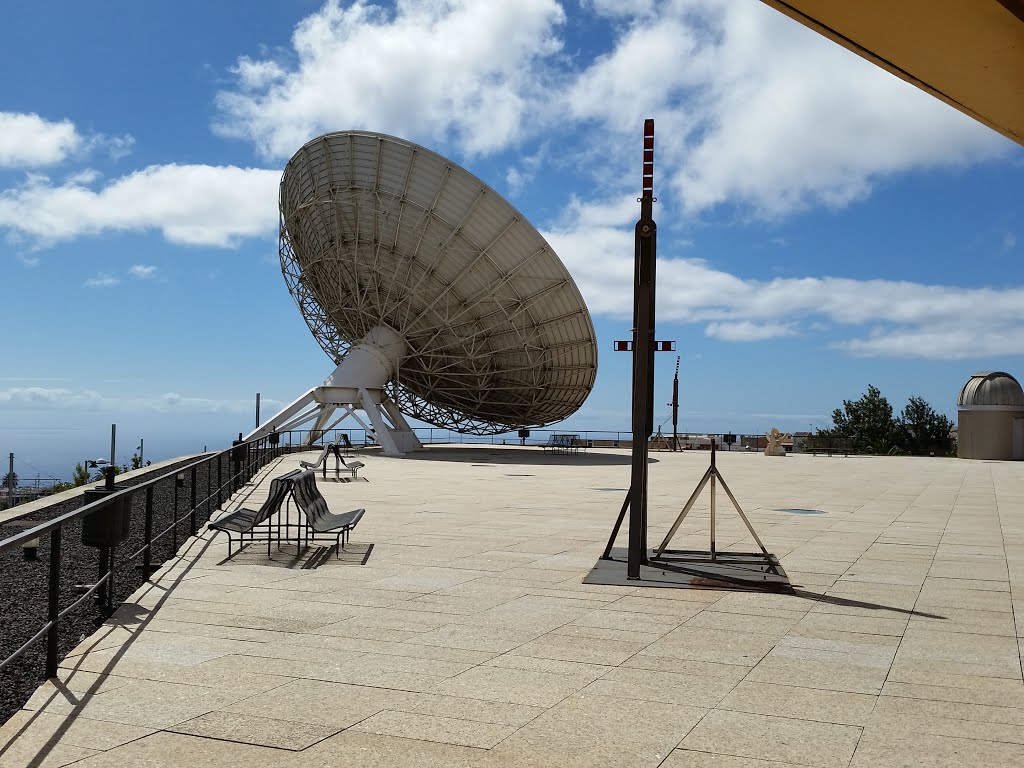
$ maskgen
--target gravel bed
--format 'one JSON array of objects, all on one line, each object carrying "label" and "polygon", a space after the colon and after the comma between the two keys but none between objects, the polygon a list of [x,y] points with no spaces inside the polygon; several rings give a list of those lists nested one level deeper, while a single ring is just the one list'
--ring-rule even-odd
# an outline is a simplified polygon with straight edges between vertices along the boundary
[{"label": "gravel bed", "polygon": [[[49,562],[49,537],[44,537],[39,546],[37,561],[25,560],[19,547],[0,554],[0,660],[5,659],[41,629],[46,621]],[[161,475],[166,478],[153,486],[153,536],[173,525],[176,496],[178,522],[175,527],[178,547],[190,536],[189,508],[192,490],[192,472],[185,472],[184,485],[175,489],[175,470],[197,460],[190,458],[179,463],[117,483],[116,489],[129,488]],[[0,724],[22,707],[45,677],[46,641],[44,637],[28,649],[24,655],[0,672]],[[94,583],[98,572],[99,550],[81,543],[81,520],[63,527],[60,575],[60,609],[65,608],[81,596],[74,586]],[[125,560],[143,547],[146,493],[140,492],[132,495],[132,526],[129,538],[117,548],[113,598],[115,608],[145,582],[141,554],[133,561]],[[62,658],[81,641],[93,633],[106,617],[96,601],[89,600],[60,622],[58,656]],[[216,458],[210,464],[210,471],[200,467],[195,478],[197,504],[196,527],[200,529],[216,506],[216,497],[208,504],[201,503],[218,484]],[[80,496],[36,511],[20,519],[42,522],[82,507],[84,497]],[[175,555],[171,531],[154,544],[152,563],[158,566]],[[0,540],[20,532],[24,528],[0,523]],[[229,475],[229,454],[222,453],[219,460],[224,483]]]}]

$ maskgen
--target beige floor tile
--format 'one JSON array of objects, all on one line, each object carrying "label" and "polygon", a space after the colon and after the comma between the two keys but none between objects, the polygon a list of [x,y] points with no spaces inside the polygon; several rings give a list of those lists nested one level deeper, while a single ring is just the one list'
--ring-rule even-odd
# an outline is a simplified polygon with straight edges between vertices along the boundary
[{"label": "beige floor tile", "polygon": [[589,639],[606,640],[627,643],[644,647],[663,636],[667,632],[649,632],[639,628],[635,630],[619,629],[612,629],[583,625],[572,623],[552,630],[548,635],[560,635],[574,638],[578,638],[582,641]]},{"label": "beige floor tile", "polygon": [[664,621],[666,617],[677,617],[681,619],[687,619],[697,614],[709,604],[702,600],[676,600],[658,597],[651,597],[645,592],[643,596],[626,596],[606,605],[609,610],[639,614],[652,617],[656,620]]},{"label": "beige floor tile", "polygon": [[340,728],[305,722],[299,722],[294,719],[285,720],[264,716],[255,717],[234,712],[219,711],[206,714],[167,729],[173,732],[258,746],[297,751],[302,750],[336,733]]},{"label": "beige floor tile", "polygon": [[506,626],[498,629],[492,626],[446,625],[418,635],[414,637],[415,644],[498,653],[507,652],[544,634],[544,630],[533,626],[525,627]]},{"label": "beige floor tile", "polygon": [[6,728],[0,731],[0,766],[43,768],[57,768],[74,763],[101,752],[53,740],[49,737],[34,731],[20,732],[19,728],[8,732]]},{"label": "beige floor tile", "polygon": [[456,768],[468,768],[488,752],[484,749],[359,732],[347,730],[316,745],[295,756],[295,766],[316,766],[320,768]]},{"label": "beige floor tile", "polygon": [[[45,745],[58,745],[98,751],[107,750],[153,733],[157,729],[91,719],[80,716],[69,717],[41,712],[22,711],[18,712],[0,727],[0,765],[6,765],[4,755],[5,749],[9,749],[12,740],[24,741],[25,745],[34,744],[40,749]],[[11,765],[15,764],[12,758],[7,758]]]},{"label": "beige floor tile", "polygon": [[388,692],[387,708],[396,711],[468,720],[481,723],[519,727],[531,721],[543,712],[545,708],[539,707],[425,693],[401,692],[402,693]]},{"label": "beige floor tile", "polygon": [[705,628],[740,632],[744,633],[769,635],[780,638],[789,633],[798,622],[792,618],[783,618],[766,616],[762,617],[750,617],[743,614],[720,612],[712,608],[703,611],[685,621],[684,626],[689,629],[696,628]]},{"label": "beige floor tile", "polygon": [[153,728],[166,728],[230,704],[246,695],[243,691],[146,680],[138,680],[126,685],[91,697],[75,708],[74,712],[88,718]]},{"label": "beige floor tile", "polygon": [[466,568],[424,567],[400,576],[391,576],[368,584],[370,588],[421,591],[431,591],[453,586],[478,578],[485,574],[478,570],[473,570]]},{"label": "beige floor tile", "polygon": [[617,667],[608,671],[605,675],[591,683],[584,689],[583,693],[639,702],[649,701],[709,708],[716,707],[736,684],[736,680],[726,676],[703,675],[698,673],[659,671],[625,667]]},{"label": "beige floor tile", "polygon": [[636,612],[630,611],[620,611],[602,607],[596,610],[589,611],[573,621],[572,625],[627,631],[634,631],[639,630],[654,634],[663,635],[681,625],[688,617],[680,616],[647,616],[638,624]]},{"label": "beige floor tile", "polygon": [[251,768],[258,766],[281,768],[298,768],[302,763],[292,761],[303,753],[298,754],[277,749],[167,732],[159,732],[108,751],[97,754],[76,764],[88,768],[177,768],[190,765],[212,768]]},{"label": "beige floor tile", "polygon": [[506,739],[479,762],[479,766],[513,766],[582,768],[586,766],[658,766],[707,710],[698,708],[648,702],[640,706],[623,706],[623,702],[602,696],[575,695],[563,701]]},{"label": "beige floor tile", "polygon": [[587,683],[579,678],[539,671],[489,666],[480,666],[437,684],[430,692],[446,695],[542,707],[552,707],[570,694],[583,688]]},{"label": "beige floor tile", "polygon": [[878,695],[886,678],[887,669],[873,664],[869,666],[856,664],[838,654],[828,659],[812,659],[796,657],[780,653],[775,649],[751,671],[747,680],[844,692]]},{"label": "beige floor tile", "polygon": [[926,766],[930,768],[962,768],[966,766],[993,766],[1007,767],[1024,765],[1024,745],[952,737],[908,730],[894,730],[866,729],[850,764],[851,768],[904,768],[908,766]]},{"label": "beige floor tile", "polygon": [[518,655],[509,653],[498,656],[485,662],[483,666],[492,666],[509,669],[517,669],[566,676],[588,683],[599,678],[614,667],[576,661],[569,661],[530,656]]},{"label": "beige floor tile", "polygon": [[1024,709],[995,706],[881,696],[867,726],[876,729],[893,728],[921,733],[1024,744]]},{"label": "beige floor tile", "polygon": [[642,650],[643,655],[660,656],[685,660],[706,661],[730,664],[754,666],[775,646],[775,639],[770,635],[753,634],[729,630],[712,629],[701,627],[690,628],[684,624]]},{"label": "beige floor tile", "polygon": [[618,665],[650,644],[626,641],[614,639],[602,639],[584,636],[549,633],[522,645],[509,652],[512,655],[525,656],[612,666]]},{"label": "beige floor tile", "polygon": [[[726,755],[722,755],[683,749],[676,749],[658,768],[798,768],[797,764]],[[799,768],[816,768],[816,766],[799,765]]]},{"label": "beige floor tile", "polygon": [[718,709],[857,726],[864,726],[872,715],[878,697],[870,694],[851,693],[743,680],[734,687],[718,705]]},{"label": "beige floor tile", "polygon": [[335,730],[348,727],[384,709],[394,693],[383,689],[314,680],[296,680],[269,691],[252,696],[222,708],[223,712],[247,716],[251,719],[271,718],[328,727]]},{"label": "beige floor tile", "polygon": [[837,768],[845,768],[853,755],[862,731],[859,727],[745,713],[716,710],[708,714],[680,744],[680,748],[809,765],[833,766]]},{"label": "beige floor tile", "polygon": [[932,675],[924,677],[931,682],[904,682],[891,679],[887,679],[882,691],[883,695],[920,699],[937,702],[943,701],[1024,709],[1024,687],[1017,680],[973,677],[962,675],[950,676]]},{"label": "beige floor tile", "polygon": [[378,734],[425,741],[489,749],[516,731],[512,726],[410,712],[386,710],[365,719],[351,728],[352,731]]}]

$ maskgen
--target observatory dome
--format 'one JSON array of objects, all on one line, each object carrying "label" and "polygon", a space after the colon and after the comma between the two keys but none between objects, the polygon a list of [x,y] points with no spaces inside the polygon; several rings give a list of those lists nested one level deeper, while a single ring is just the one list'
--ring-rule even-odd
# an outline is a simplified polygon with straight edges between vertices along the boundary
[{"label": "observatory dome", "polygon": [[1005,372],[981,372],[974,374],[961,390],[958,400],[958,408],[987,407],[1024,407],[1024,390],[1015,377]]},{"label": "observatory dome", "polygon": [[974,374],[962,388],[958,401],[958,456],[962,458],[995,460],[1024,459],[1024,391],[1016,378],[1006,372],[984,372]]}]

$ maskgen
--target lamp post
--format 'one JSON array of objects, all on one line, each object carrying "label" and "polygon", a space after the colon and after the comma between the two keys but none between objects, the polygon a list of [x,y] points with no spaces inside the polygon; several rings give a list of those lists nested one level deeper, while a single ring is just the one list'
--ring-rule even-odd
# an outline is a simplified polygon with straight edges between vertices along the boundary
[{"label": "lamp post", "polygon": [[89,475],[89,469],[108,465],[112,463],[105,459],[85,459],[82,466],[86,473],[86,483],[90,482]]}]

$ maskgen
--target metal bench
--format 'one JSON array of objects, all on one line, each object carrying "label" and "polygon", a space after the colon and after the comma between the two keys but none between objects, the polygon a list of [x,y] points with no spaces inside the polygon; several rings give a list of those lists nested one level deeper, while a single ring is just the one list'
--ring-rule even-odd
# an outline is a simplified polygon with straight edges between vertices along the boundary
[{"label": "metal bench", "polygon": [[[336,480],[353,480],[358,479],[358,470],[365,466],[363,462],[355,461],[346,462],[338,445],[330,442],[323,450],[315,462],[300,461],[301,469],[322,469],[324,480],[327,476],[327,457],[332,454],[335,459],[334,471]],[[346,443],[350,444],[346,435]],[[343,472],[347,477],[342,477]]]},{"label": "metal bench", "polygon": [[801,451],[815,455],[823,453],[828,456],[832,456],[841,452],[844,456],[848,456],[852,446],[852,439],[845,437],[837,437],[809,436],[804,438],[801,447]]},{"label": "metal bench", "polygon": [[553,453],[577,453],[581,448],[585,448],[586,444],[581,440],[578,434],[564,433],[556,433],[551,435],[546,443],[540,444],[545,453],[549,450]]},{"label": "metal bench", "polygon": [[[258,510],[243,508],[230,512],[215,520],[211,520],[207,527],[213,530],[225,532],[228,536],[229,558],[232,554],[233,534],[237,534],[237,539],[240,545],[248,534],[250,542],[267,540],[269,556],[271,542],[275,540],[271,535],[271,517],[280,512],[282,506],[292,488],[293,479],[300,474],[299,470],[295,470],[271,481],[267,499]],[[255,539],[257,528],[266,528],[266,538]],[[278,522],[278,532],[276,540],[280,541],[280,522]]]},{"label": "metal bench", "polygon": [[306,522],[306,542],[316,541],[316,534],[335,535],[336,558],[340,556],[340,550],[364,514],[366,509],[361,508],[345,513],[333,513],[329,511],[326,501],[316,486],[315,473],[312,469],[303,471],[291,481],[292,495]]}]

